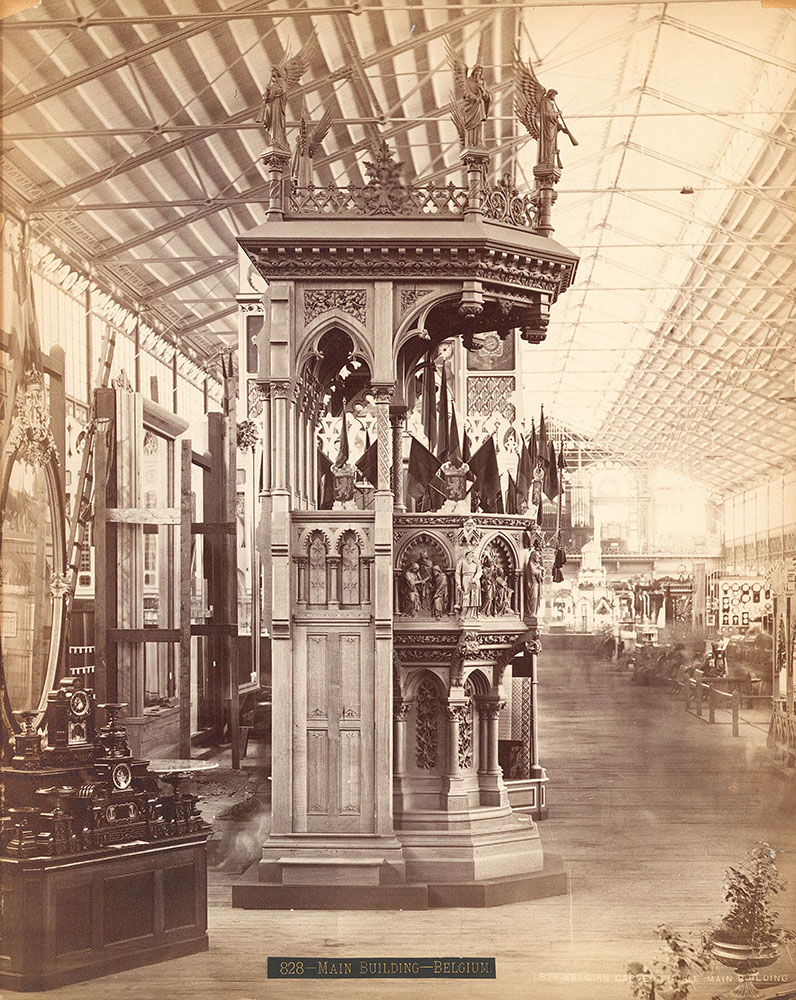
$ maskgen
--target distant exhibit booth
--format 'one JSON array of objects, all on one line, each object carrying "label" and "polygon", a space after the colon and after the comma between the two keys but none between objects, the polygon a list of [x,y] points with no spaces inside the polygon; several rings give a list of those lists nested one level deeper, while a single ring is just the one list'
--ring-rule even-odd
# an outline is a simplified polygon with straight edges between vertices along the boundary
[{"label": "distant exhibit booth", "polygon": [[[532,344],[544,340],[551,307],[573,280],[578,258],[551,238],[551,210],[560,173],[551,156],[534,169],[538,188],[528,196],[490,178],[490,154],[479,129],[462,131],[465,186],[411,185],[384,141],[366,166],[368,180],[362,186],[314,187],[303,174],[289,176],[290,150],[277,134],[262,159],[271,181],[267,223],[241,236],[240,295],[245,355],[257,363],[245,395],[262,443],[258,527],[263,621],[272,638],[273,727],[272,824],[259,861],[233,889],[233,905],[254,908],[481,906],[566,892],[566,876],[559,859],[544,854],[532,811],[514,811],[497,757],[506,670],[526,679],[525,778],[542,794],[535,692],[538,654],[539,540],[532,514],[501,514],[473,504],[459,442],[430,473],[445,502],[426,504],[405,458],[416,445],[406,428],[415,407],[441,411],[445,380],[436,394],[432,361],[441,342],[459,339],[475,350],[481,337],[519,337]],[[349,449],[347,415],[373,414],[365,455],[355,468]],[[321,420],[343,416],[331,457],[318,450]],[[373,489],[358,489],[362,473]]]}]

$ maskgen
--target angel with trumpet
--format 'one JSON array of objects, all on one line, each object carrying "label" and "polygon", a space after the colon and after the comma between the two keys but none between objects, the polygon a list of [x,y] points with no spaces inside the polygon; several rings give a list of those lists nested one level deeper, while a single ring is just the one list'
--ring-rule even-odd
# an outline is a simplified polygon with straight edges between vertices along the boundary
[{"label": "angel with trumpet", "polygon": [[538,144],[537,167],[551,170],[562,169],[558,146],[558,133],[562,132],[566,134],[574,147],[579,144],[568,128],[556,103],[557,90],[552,89],[548,90],[539,82],[530,63],[526,64],[516,55],[515,60],[515,110],[518,118]]}]

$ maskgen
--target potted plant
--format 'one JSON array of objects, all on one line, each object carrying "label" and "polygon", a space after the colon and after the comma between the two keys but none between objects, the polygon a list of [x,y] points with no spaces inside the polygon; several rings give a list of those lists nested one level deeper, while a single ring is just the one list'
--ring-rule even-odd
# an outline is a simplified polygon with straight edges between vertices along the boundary
[{"label": "potted plant", "polygon": [[628,967],[633,998],[638,1000],[688,1000],[695,972],[704,971],[710,967],[710,959],[702,942],[698,948],[678,933],[662,923],[655,930],[655,935],[663,941],[661,953],[650,968],[640,963],[631,963]]},{"label": "potted plant", "polygon": [[725,881],[725,899],[730,905],[729,911],[708,939],[711,955],[723,965],[734,969],[743,982],[734,995],[741,996],[754,995],[749,981],[757,975],[758,970],[773,963],[778,958],[780,945],[796,936],[791,931],[778,925],[778,912],[772,909],[771,901],[786,885],[774,862],[776,853],[767,843],[761,842],[752,850],[744,863],[727,870]]}]

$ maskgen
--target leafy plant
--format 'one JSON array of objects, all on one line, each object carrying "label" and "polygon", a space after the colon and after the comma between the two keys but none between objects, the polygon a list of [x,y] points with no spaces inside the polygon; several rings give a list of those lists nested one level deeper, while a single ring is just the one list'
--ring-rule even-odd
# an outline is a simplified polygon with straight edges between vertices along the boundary
[{"label": "leafy plant", "polygon": [[760,951],[770,951],[784,942],[796,938],[793,932],[778,926],[778,912],[772,909],[770,899],[783,890],[786,885],[774,862],[776,853],[767,843],[761,842],[752,850],[744,863],[728,869],[725,879],[725,900],[730,903],[730,909],[717,928],[712,932],[711,940],[748,945]]},{"label": "leafy plant", "polygon": [[649,1000],[654,996],[666,1000],[687,1000],[693,981],[693,973],[710,968],[710,957],[703,940],[698,947],[663,923],[655,929],[655,934],[663,943],[659,957],[655,960],[651,969],[640,963],[631,963],[628,968],[634,1000]]}]

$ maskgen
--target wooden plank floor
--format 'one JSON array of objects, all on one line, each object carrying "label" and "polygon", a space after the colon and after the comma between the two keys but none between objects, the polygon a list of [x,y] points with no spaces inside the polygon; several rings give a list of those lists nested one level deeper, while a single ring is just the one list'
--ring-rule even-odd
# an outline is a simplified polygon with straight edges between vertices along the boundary
[{"label": "wooden plank floor", "polygon": [[[230,908],[230,876],[211,871],[210,952],[49,992],[53,1000],[148,1000],[348,997],[519,998],[530,1000],[618,1000],[631,996],[623,974],[628,961],[652,961],[658,948],[652,930],[662,921],[687,932],[701,929],[722,915],[722,876],[757,840],[766,840],[779,851],[778,862],[791,883],[779,906],[785,922],[796,929],[796,782],[770,764],[762,728],[742,725],[740,738],[732,739],[728,723],[713,725],[685,713],[683,706],[664,690],[637,687],[613,666],[576,655],[544,655],[540,678],[543,761],[549,771],[551,817],[540,825],[545,849],[563,855],[571,876],[570,896],[491,909],[388,913],[239,911]],[[264,974],[267,955],[336,956],[496,956],[498,976],[495,982],[267,982]],[[732,977],[719,968],[726,982],[700,982],[692,993],[693,1000],[703,1000],[734,985]],[[771,971],[784,977],[796,974],[788,954]]]}]

